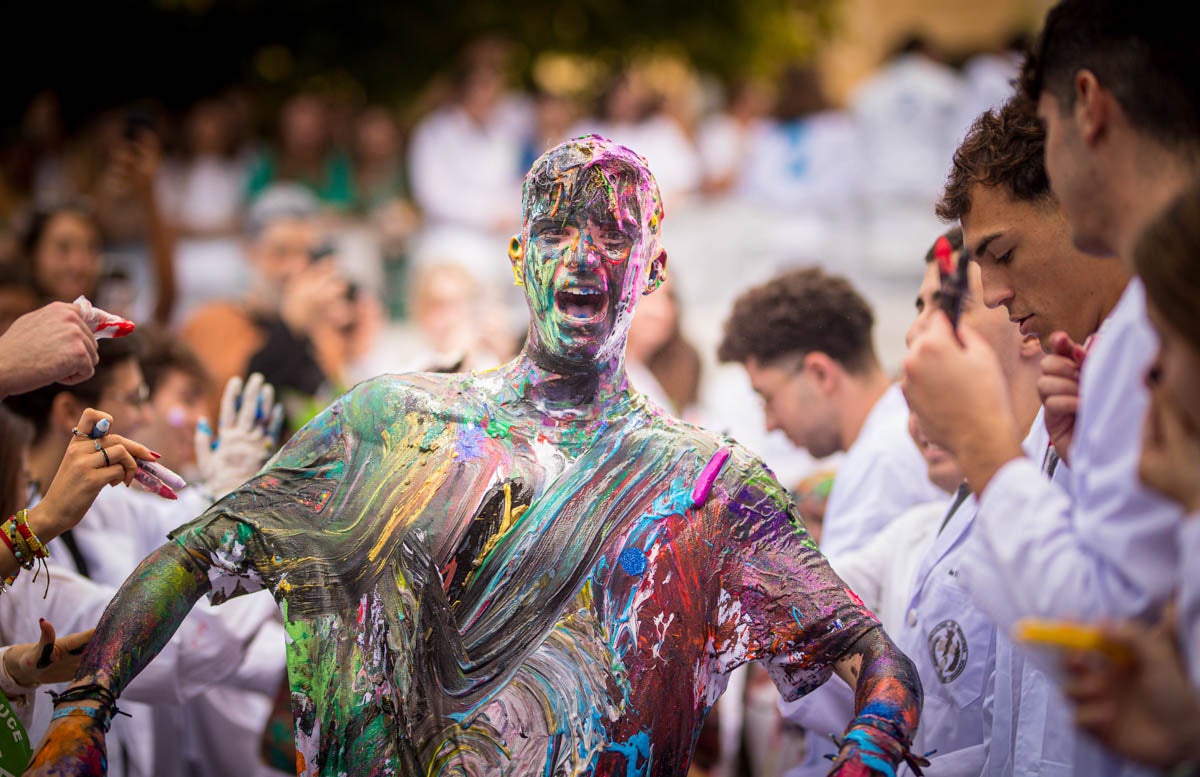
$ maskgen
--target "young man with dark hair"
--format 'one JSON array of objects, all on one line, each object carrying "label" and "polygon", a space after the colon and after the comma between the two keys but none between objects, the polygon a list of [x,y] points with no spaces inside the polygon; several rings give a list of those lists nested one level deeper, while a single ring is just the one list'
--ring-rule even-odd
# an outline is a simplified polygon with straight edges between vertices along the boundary
[{"label": "young man with dark hair", "polygon": [[1132,247],[1142,228],[1200,173],[1200,51],[1191,28],[1180,15],[1180,5],[1169,0],[1150,0],[1134,3],[1123,0],[1063,0],[1050,9],[1035,47],[1023,66],[1019,85],[1020,93],[1036,111],[1046,130],[1045,165],[1076,244],[1083,250],[1102,255],[1117,254],[1131,268]]},{"label": "young man with dark hair", "polygon": [[780,429],[792,442],[818,459],[846,450],[829,497],[823,523],[821,548],[828,555],[859,547],[907,507],[937,498],[937,490],[927,479],[923,460],[907,432],[908,409],[900,392],[880,366],[871,337],[875,317],[868,303],[845,278],[814,268],[789,271],[743,293],[735,301],[717,352],[721,361],[742,363],[754,390],[762,397],[767,431]]},{"label": "young man with dark hair", "polygon": [[[961,221],[967,246],[983,271],[985,300],[991,305],[1004,305],[1024,333],[1038,333],[1047,352],[1039,385],[1048,432],[1059,456],[1070,465],[1066,487],[1048,481],[1020,448],[1021,433],[1001,402],[1004,394],[995,357],[968,326],[953,334],[946,319],[935,321],[913,345],[905,364],[904,390],[929,437],[956,455],[981,503],[970,541],[991,563],[963,568],[973,598],[1007,633],[1022,616],[1090,620],[1103,617],[1155,617],[1178,581],[1175,533],[1181,512],[1144,488],[1137,479],[1137,460],[1147,395],[1141,379],[1155,346],[1144,315],[1141,289],[1118,261],[1086,255],[1076,246],[1102,248],[1072,221],[1073,209],[1056,193],[1061,180],[1050,163],[1052,142],[1028,108],[1027,96],[1016,96],[998,112],[986,114],[975,123],[957,152],[938,215]],[[1080,738],[1074,753],[1060,753],[1079,773],[1105,774],[1122,767]],[[1043,742],[1053,708],[1042,705],[1039,711],[1013,719],[1017,738]],[[1041,749],[1016,750],[1017,761]],[[1010,664],[1017,675],[1019,655]]]}]

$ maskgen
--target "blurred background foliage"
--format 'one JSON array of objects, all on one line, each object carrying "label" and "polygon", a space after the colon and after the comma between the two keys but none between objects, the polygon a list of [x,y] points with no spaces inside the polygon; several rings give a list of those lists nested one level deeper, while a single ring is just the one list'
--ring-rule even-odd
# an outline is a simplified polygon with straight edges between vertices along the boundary
[{"label": "blurred background foliage", "polygon": [[411,115],[421,110],[461,47],[481,35],[501,35],[510,43],[516,84],[586,95],[612,70],[632,62],[644,64],[648,78],[667,78],[689,66],[718,78],[774,74],[783,63],[811,57],[822,39],[834,32],[837,0],[575,0],[445,0],[425,3],[330,0],[107,0],[101,3],[26,3],[10,9],[10,45],[1,50],[9,74],[19,75],[6,86],[4,126],[11,129],[29,98],[45,87],[59,92],[70,125],[113,103],[134,101],[151,94],[168,111],[232,84],[254,91],[256,100],[272,102],[299,88],[323,90],[352,103],[379,102]]}]

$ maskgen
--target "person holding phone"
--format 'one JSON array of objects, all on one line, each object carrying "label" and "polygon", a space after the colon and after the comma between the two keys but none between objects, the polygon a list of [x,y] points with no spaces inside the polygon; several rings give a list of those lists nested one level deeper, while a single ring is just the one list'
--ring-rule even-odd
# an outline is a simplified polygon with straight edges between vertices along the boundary
[{"label": "person holding phone", "polygon": [[340,374],[348,354],[344,328],[353,322],[354,310],[347,281],[342,277],[322,232],[317,200],[300,186],[279,185],[263,193],[251,206],[246,219],[245,252],[253,278],[242,299],[215,301],[199,308],[181,328],[181,338],[195,351],[213,378],[208,404],[210,419],[218,416],[221,389],[231,377],[258,372],[275,387],[286,412],[285,435],[310,417],[315,405],[323,405],[342,389]]}]

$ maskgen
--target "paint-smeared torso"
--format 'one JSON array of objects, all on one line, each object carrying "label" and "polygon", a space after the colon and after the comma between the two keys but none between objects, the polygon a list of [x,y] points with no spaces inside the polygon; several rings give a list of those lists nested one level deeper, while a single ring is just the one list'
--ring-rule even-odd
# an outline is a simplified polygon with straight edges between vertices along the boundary
[{"label": "paint-smeared torso", "polygon": [[[875,621],[826,566],[770,471],[736,444],[661,414],[638,398],[605,424],[551,424],[518,405],[499,405],[493,378],[408,375],[363,383],[298,433],[261,475],[175,535],[181,543],[206,547],[212,559],[215,599],[263,585],[275,591],[289,631],[289,673],[303,774],[338,775],[684,775],[698,729],[732,669],[748,660],[767,659],[784,689],[802,693],[829,677],[829,666]],[[693,506],[693,485],[721,446],[733,448],[703,507]]]}]

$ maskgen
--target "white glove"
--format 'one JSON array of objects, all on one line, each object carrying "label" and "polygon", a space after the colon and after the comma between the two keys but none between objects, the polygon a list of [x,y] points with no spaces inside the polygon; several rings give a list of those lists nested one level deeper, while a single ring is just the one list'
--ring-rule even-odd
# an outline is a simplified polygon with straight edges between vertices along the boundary
[{"label": "white glove", "polygon": [[235,376],[227,382],[222,398],[217,438],[213,439],[213,431],[206,418],[199,419],[195,436],[195,450],[200,479],[199,487],[214,500],[219,499],[255,475],[276,449],[282,422],[283,407],[275,403],[273,386],[257,372],[250,375],[244,386],[240,377]]}]

